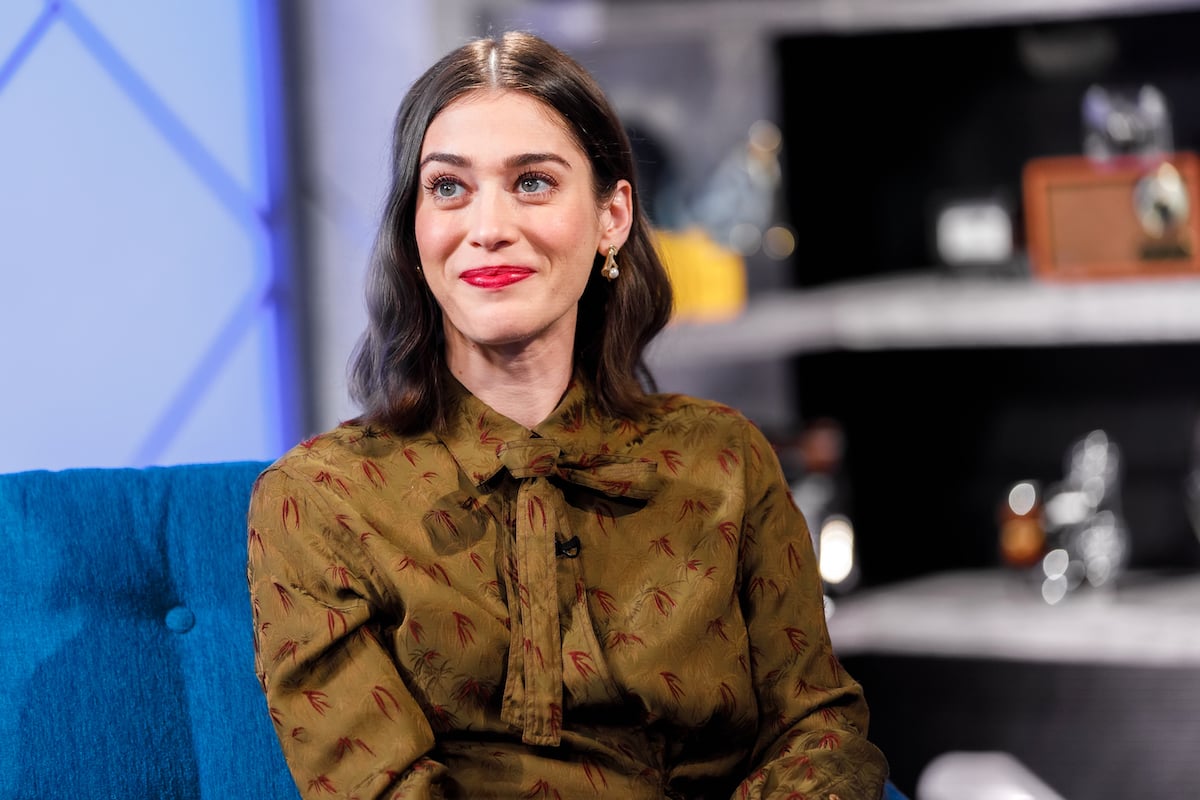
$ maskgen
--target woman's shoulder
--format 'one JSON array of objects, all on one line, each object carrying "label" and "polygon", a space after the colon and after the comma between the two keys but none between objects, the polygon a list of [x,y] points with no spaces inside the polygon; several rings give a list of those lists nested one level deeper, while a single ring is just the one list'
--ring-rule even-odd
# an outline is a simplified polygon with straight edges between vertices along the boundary
[{"label": "woman's shoulder", "polygon": [[732,425],[738,426],[752,423],[741,411],[729,405],[713,400],[681,393],[657,393],[648,396],[651,403],[650,417],[673,421],[685,421],[691,419],[724,420]]},{"label": "woman's shoulder", "polygon": [[647,430],[692,441],[705,440],[714,443],[725,442],[719,446],[728,446],[737,441],[757,443],[764,435],[753,421],[736,408],[718,401],[680,393],[659,393],[649,396],[653,406],[646,418]]},{"label": "woman's shoulder", "polygon": [[436,437],[424,435],[400,435],[382,427],[354,420],[350,420],[300,441],[274,461],[264,472],[273,472],[299,478],[320,478],[332,480],[342,476],[362,477],[382,468],[386,464],[391,469],[394,462],[412,464],[413,454],[438,444]]}]

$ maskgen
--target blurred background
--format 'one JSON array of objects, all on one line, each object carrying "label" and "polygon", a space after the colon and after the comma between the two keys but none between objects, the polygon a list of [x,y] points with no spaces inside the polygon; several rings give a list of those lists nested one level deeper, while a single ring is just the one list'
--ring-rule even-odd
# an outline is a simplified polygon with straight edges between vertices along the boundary
[{"label": "blurred background", "polygon": [[[626,122],[637,154],[644,199],[679,297],[674,321],[649,354],[661,389],[710,396],[743,410],[773,438],[819,549],[835,642],[873,701],[873,735],[890,755],[898,784],[911,794],[940,753],[1003,751],[1034,772],[1046,797],[1200,797],[1200,380],[1200,176],[1200,2],[1177,0],[260,0],[219,3],[86,0],[8,0],[0,5],[0,406],[0,471],[273,459],[297,441],[357,413],[346,395],[345,364],[364,321],[362,280],[387,178],[391,117],[411,81],[436,58],[472,35],[525,27],[563,46],[596,74]],[[935,778],[927,777],[922,796],[937,800]]]}]

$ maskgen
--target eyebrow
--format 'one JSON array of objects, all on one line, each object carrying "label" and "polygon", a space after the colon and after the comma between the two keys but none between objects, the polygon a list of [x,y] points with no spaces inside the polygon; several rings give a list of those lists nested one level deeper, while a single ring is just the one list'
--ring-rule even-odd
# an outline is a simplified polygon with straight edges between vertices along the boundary
[{"label": "eyebrow", "polygon": [[[567,169],[571,169],[571,164],[565,159],[553,153],[526,153],[513,156],[505,159],[504,166],[509,169],[523,167],[535,164],[549,162],[557,163]],[[441,163],[456,167],[466,168],[471,166],[471,160],[456,154],[440,152],[432,152],[422,159],[418,167],[418,171],[423,170],[428,163],[435,162]]]}]

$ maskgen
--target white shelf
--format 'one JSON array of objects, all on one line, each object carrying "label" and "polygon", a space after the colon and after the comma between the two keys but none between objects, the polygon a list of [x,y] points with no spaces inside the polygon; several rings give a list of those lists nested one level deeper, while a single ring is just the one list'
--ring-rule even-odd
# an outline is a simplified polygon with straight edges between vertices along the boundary
[{"label": "white shelf", "polygon": [[839,350],[858,351],[908,349],[1200,342],[1200,279],[1190,277],[1053,284],[1031,279],[989,279],[921,274],[850,282],[813,289],[777,291],[751,299],[745,311],[734,320],[712,323],[672,323],[654,342],[648,352],[649,365],[673,368],[776,359],[801,354]]},{"label": "white shelf", "polygon": [[1200,666],[1200,574],[1144,579],[1125,588],[1108,590],[1080,589],[1052,607],[1041,600],[1036,584],[1026,576],[1001,570],[963,570],[935,574],[861,592],[836,600],[828,623],[835,650],[844,655],[867,653],[1155,666]]}]

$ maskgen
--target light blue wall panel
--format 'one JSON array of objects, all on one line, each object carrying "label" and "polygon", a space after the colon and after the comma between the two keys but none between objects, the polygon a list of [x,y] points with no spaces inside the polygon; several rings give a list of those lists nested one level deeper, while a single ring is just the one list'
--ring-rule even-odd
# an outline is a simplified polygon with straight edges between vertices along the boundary
[{"label": "light blue wall panel", "polygon": [[0,139],[0,413],[0,470],[129,465],[273,457],[297,438],[298,400],[292,383],[288,309],[278,304],[290,282],[279,175],[268,168],[281,162],[269,148],[281,147],[277,97],[262,78],[277,71],[270,33],[259,26],[274,23],[269,4],[85,0],[40,4],[17,0],[0,13]]}]

